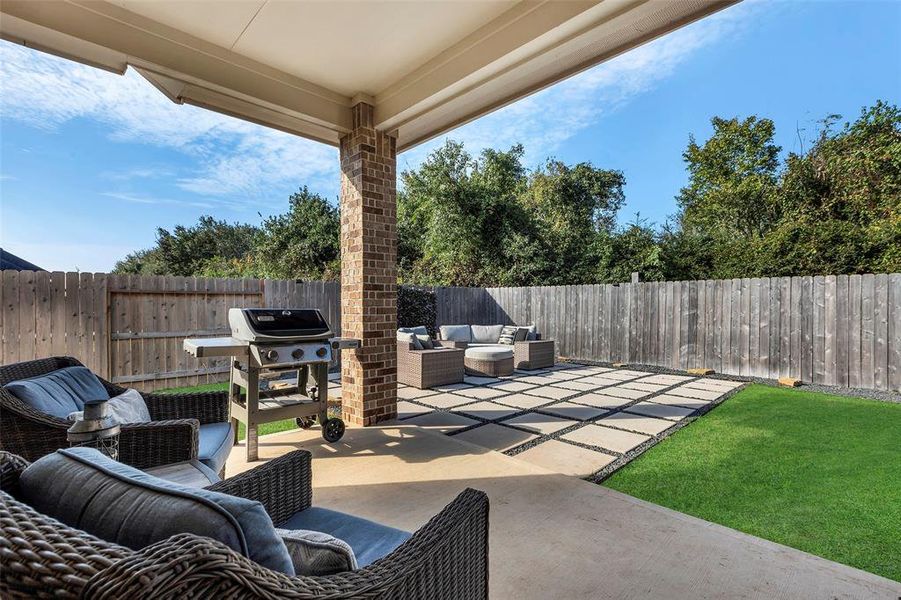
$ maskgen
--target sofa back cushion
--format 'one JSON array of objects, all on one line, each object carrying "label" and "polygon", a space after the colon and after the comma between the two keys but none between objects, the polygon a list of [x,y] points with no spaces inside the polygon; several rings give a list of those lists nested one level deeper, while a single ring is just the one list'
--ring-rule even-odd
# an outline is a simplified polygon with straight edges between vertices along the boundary
[{"label": "sofa back cushion", "polygon": [[412,333],[418,335],[429,335],[428,329],[424,326],[418,326],[414,327],[402,327],[397,330],[399,332],[408,333]]},{"label": "sofa back cushion", "polygon": [[471,325],[472,335],[472,342],[479,343],[498,343],[503,326],[504,325]]},{"label": "sofa back cushion", "polygon": [[73,366],[56,370],[46,374],[26,379],[13,381],[5,385],[5,389],[35,410],[61,418],[66,419],[70,413],[83,410],[85,401],[96,399],[109,399],[109,394],[101,381],[85,366]]},{"label": "sofa back cushion", "polygon": [[277,534],[270,517],[259,502],[197,488],[188,487],[157,478],[111,459],[93,448],[71,448],[59,450],[34,462],[21,474],[19,482],[21,499],[40,512],[105,540],[137,550],[179,533],[190,533],[216,540],[263,566],[293,576],[293,565],[284,542]]},{"label": "sofa back cushion", "polygon": [[440,335],[442,340],[458,342],[473,342],[471,329],[469,325],[443,325],[439,327]]}]

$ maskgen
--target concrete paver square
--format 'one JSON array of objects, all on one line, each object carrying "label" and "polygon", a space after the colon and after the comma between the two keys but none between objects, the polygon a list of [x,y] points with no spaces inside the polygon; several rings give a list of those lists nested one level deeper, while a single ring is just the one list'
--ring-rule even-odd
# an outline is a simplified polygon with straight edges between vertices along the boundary
[{"label": "concrete paver square", "polygon": [[618,385],[624,383],[621,380],[609,378],[602,374],[594,375],[580,379],[579,381],[589,383],[595,384],[599,386],[607,386]]},{"label": "concrete paver square", "polygon": [[705,389],[715,391],[730,391],[745,384],[742,382],[730,381],[722,380],[700,379],[686,383],[683,387],[692,388]]},{"label": "concrete paver square", "polygon": [[561,417],[578,420],[585,420],[593,418],[605,413],[605,410],[589,406],[571,403],[572,402],[560,402],[539,409],[544,412],[548,412]]},{"label": "concrete paver square", "polygon": [[611,396],[635,400],[648,396],[651,392],[622,387],[620,384],[619,386],[604,388],[603,390],[603,394]]},{"label": "concrete paver square", "polygon": [[625,453],[652,438],[646,435],[618,430],[593,424],[587,425],[564,435],[561,438],[592,446],[596,446],[620,453]]},{"label": "concrete paver square", "polygon": [[539,385],[546,385],[554,383],[559,381],[550,377],[541,375],[531,375],[519,378],[519,381],[532,384]]},{"label": "concrete paver square", "polygon": [[472,387],[470,384],[462,383],[447,384],[439,386],[436,386],[430,389],[442,392],[446,392],[455,391]]},{"label": "concrete paver square", "polygon": [[584,391],[590,391],[598,389],[599,385],[593,383],[578,381],[560,381],[552,386],[583,392]]},{"label": "concrete paver square", "polygon": [[598,374],[612,371],[616,369],[610,367],[594,366],[586,366],[583,370],[587,373],[594,374]]},{"label": "concrete paver square", "polygon": [[663,404],[657,404],[650,402],[641,402],[624,409],[626,411],[640,414],[648,416],[663,418],[674,421],[679,421],[692,414],[695,410],[679,406]]},{"label": "concrete paver square", "polygon": [[571,402],[583,404],[599,408],[608,409],[614,409],[629,403],[631,399],[618,398],[611,396],[607,396],[602,393],[590,393],[570,399]]},{"label": "concrete paver square", "polygon": [[546,404],[553,400],[536,396],[532,396],[524,394],[513,394],[511,395],[502,397],[495,399],[496,402],[522,409],[531,409],[541,405]]},{"label": "concrete paver square", "polygon": [[562,400],[577,395],[578,391],[564,389],[559,387],[546,386],[542,386],[529,390],[524,390],[524,394],[532,395],[547,399]]},{"label": "concrete paver square", "polygon": [[504,381],[494,384],[490,384],[490,388],[502,390],[506,392],[520,392],[535,387],[534,385],[514,380],[507,380],[509,381]]},{"label": "concrete paver square", "polygon": [[609,425],[614,427],[647,434],[648,435],[657,435],[668,429],[674,425],[672,421],[622,412],[618,412],[598,420],[596,423],[600,425]]},{"label": "concrete paver square", "polygon": [[682,396],[690,398],[708,400],[715,400],[726,393],[725,391],[713,391],[681,386],[668,391],[667,393],[671,395]]},{"label": "concrete paver square", "polygon": [[464,376],[464,382],[468,384],[475,385],[487,385],[492,383],[496,383],[500,381],[498,378],[491,377],[475,376]]},{"label": "concrete paver square", "polygon": [[431,407],[427,407],[404,400],[400,400],[397,404],[397,419],[403,419],[415,416],[429,412],[433,410]]},{"label": "concrete paver square", "polygon": [[474,399],[448,393],[443,393],[435,395],[421,398],[418,401],[430,406],[446,409],[454,407],[471,402]]},{"label": "concrete paver square", "polygon": [[506,425],[513,425],[539,433],[548,435],[575,424],[575,421],[537,413],[530,412],[502,422]]},{"label": "concrete paver square", "polygon": [[549,372],[548,370],[540,369],[533,370],[521,369],[514,369],[514,375],[527,376],[546,376]]},{"label": "concrete paver square", "polygon": [[691,380],[694,377],[668,374],[658,374],[650,377],[646,377],[641,379],[642,382],[651,383],[658,383],[665,384],[669,386]]},{"label": "concrete paver square", "polygon": [[504,427],[500,425],[490,423],[452,436],[456,439],[461,439],[483,447],[502,452],[537,438],[537,435],[508,427]]},{"label": "concrete paver square", "polygon": [[495,389],[490,387],[472,387],[472,388],[457,390],[455,394],[477,399],[488,399],[504,395],[506,392],[502,390]]},{"label": "concrete paver square", "polygon": [[439,393],[435,390],[429,389],[420,389],[409,386],[402,387],[404,388],[398,387],[397,396],[400,399],[404,399],[408,400],[421,398]]},{"label": "concrete paver square", "polygon": [[662,394],[649,399],[650,402],[669,405],[680,406],[696,410],[710,404],[711,401],[684,397],[680,396],[672,396],[668,394]]},{"label": "concrete paver square", "polygon": [[478,417],[487,420],[494,420],[514,414],[517,409],[486,401],[482,401],[453,409],[454,412],[466,415]]},{"label": "concrete paver square", "polygon": [[524,451],[515,455],[516,459],[523,460],[562,474],[580,477],[587,476],[601,469],[615,460],[614,456],[594,451],[556,440],[548,440]]},{"label": "concrete paver square", "polygon": [[477,424],[480,422],[451,412],[434,411],[405,420],[403,424],[413,424],[427,429],[436,430],[445,433]]},{"label": "concrete paver square", "polygon": [[640,380],[622,383],[620,387],[645,391],[653,393],[669,387],[668,385],[662,384],[644,383]]},{"label": "concrete paver square", "polygon": [[567,370],[561,370],[559,371],[553,371],[548,373],[546,377],[563,381],[566,381],[580,378],[589,374],[577,371]]}]

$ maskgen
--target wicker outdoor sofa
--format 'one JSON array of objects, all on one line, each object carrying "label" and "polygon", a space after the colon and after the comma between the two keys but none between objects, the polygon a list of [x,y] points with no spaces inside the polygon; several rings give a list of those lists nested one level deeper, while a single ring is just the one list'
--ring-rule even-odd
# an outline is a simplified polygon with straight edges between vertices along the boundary
[{"label": "wicker outdoor sofa", "polygon": [[[227,423],[229,419],[227,391],[180,394],[141,394],[152,417],[152,422],[123,425],[119,441],[119,461],[138,468],[149,468],[198,458],[200,425],[211,423]],[[33,461],[60,448],[69,447],[65,431],[73,424],[68,420],[41,412],[28,405],[2,387],[10,382],[44,375],[63,368],[83,365],[73,357],[53,357],[0,366],[0,448]],[[111,397],[123,393],[126,389],[99,378]]]},{"label": "wicker outdoor sofa", "polygon": [[[541,334],[533,331],[534,339],[513,341],[512,345],[514,354],[513,367],[517,369],[531,370],[552,367],[555,362],[555,340],[541,339]],[[464,349],[474,346],[494,345],[498,343],[497,337],[479,338],[474,334],[477,327],[484,331],[493,329],[495,333],[499,333],[503,326],[499,325],[484,326],[478,325],[457,325],[453,326],[443,326],[438,330],[442,332],[440,342],[443,346]],[[460,328],[471,328],[473,332],[468,339],[460,340],[448,340],[444,334],[449,327]]]},{"label": "wicker outdoor sofa", "polygon": [[[18,456],[0,451],[0,598],[81,598],[145,600],[197,598],[314,599],[375,599],[482,600],[488,597],[488,499],[483,492],[467,489],[393,552],[362,569],[321,577],[292,577],[266,569],[212,539],[182,533],[137,551],[104,541],[52,519],[16,499],[19,476],[29,463]],[[312,506],[311,453],[299,449],[206,489],[259,501],[276,524]]]}]

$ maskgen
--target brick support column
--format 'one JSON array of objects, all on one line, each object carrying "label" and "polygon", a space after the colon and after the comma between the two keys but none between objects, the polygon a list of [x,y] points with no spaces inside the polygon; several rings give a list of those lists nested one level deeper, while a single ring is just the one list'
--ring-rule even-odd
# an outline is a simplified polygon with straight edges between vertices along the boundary
[{"label": "brick support column", "polygon": [[345,421],[358,425],[369,425],[396,417],[397,366],[396,357],[396,268],[397,250],[396,213],[396,139],[373,128],[373,107],[362,102],[353,107],[353,130],[340,139],[341,187],[341,284],[342,336],[363,340],[361,349],[344,351],[342,358],[342,411]]}]

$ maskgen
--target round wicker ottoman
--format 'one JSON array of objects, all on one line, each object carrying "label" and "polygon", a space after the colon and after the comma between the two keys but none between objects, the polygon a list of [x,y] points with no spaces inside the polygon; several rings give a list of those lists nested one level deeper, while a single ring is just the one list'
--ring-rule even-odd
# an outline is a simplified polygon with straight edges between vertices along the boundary
[{"label": "round wicker ottoman", "polygon": [[475,375],[481,375],[493,377],[509,375],[513,373],[514,367],[514,352],[512,347],[506,346],[478,346],[465,349],[464,362],[466,372]]}]

